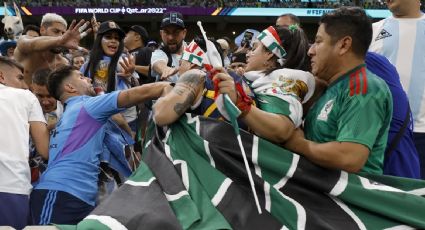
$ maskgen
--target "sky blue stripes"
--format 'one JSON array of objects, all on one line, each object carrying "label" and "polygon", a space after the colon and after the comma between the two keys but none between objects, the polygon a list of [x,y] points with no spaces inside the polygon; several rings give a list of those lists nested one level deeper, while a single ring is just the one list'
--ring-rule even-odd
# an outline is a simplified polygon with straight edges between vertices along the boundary
[{"label": "sky blue stripes", "polygon": [[50,224],[52,214],[53,210],[53,206],[56,200],[57,192],[58,191],[53,191],[49,190],[45,199],[45,201],[43,205],[42,213],[41,213],[39,225],[45,225]]},{"label": "sky blue stripes", "polygon": [[408,94],[413,115],[414,118],[417,119],[423,103],[423,98],[425,87],[425,19],[417,22],[417,28],[413,58],[411,77],[410,84],[408,91]]}]

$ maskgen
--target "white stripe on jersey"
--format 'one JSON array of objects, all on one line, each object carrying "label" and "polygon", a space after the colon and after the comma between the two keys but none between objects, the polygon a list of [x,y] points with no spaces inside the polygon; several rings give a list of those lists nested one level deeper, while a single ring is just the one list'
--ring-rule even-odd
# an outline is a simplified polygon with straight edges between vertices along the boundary
[{"label": "white stripe on jersey", "polygon": [[409,19],[399,19],[390,17],[373,24],[373,33],[372,44],[368,50],[379,53],[387,57],[396,67],[399,73],[401,82],[408,95],[414,119],[414,132],[425,132],[425,52],[422,51],[425,50],[425,15],[419,18]]}]

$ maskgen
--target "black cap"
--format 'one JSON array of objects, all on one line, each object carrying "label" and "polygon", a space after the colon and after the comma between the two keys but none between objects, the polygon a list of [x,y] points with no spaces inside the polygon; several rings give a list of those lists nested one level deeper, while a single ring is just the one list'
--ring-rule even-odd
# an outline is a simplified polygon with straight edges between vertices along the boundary
[{"label": "black cap", "polygon": [[147,30],[142,26],[136,25],[132,25],[134,26],[131,26],[129,30],[133,31],[139,34],[142,38],[144,43],[146,44],[147,41],[149,36]]},{"label": "black cap", "polygon": [[121,39],[125,37],[125,33],[115,22],[111,21],[104,21],[106,22],[102,22],[99,27],[98,32],[99,35],[102,35],[110,31],[116,31],[119,35]]},{"label": "black cap", "polygon": [[183,28],[185,28],[185,24],[184,23],[182,14],[178,12],[168,12],[163,15],[163,18],[161,22],[161,29],[168,26],[173,25]]}]

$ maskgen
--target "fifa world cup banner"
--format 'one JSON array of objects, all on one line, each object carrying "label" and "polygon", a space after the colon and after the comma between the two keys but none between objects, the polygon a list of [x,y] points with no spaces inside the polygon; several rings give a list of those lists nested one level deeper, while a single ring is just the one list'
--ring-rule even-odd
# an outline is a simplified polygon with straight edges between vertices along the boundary
[{"label": "fifa world cup banner", "polygon": [[[34,15],[43,15],[46,13],[56,13],[61,15],[76,16],[74,15],[89,16],[93,14],[114,15],[161,15],[164,13],[171,11],[179,12],[186,16],[243,16],[247,17],[256,16],[262,17],[267,16],[276,17],[287,13],[291,13],[299,17],[319,17],[328,12],[335,10],[331,8],[261,8],[239,7],[201,7],[197,6],[191,7],[166,7],[144,6],[132,6],[134,7],[116,6],[88,7],[68,7],[62,6],[36,7],[20,6],[21,15],[25,15],[29,16]],[[368,15],[373,18],[385,18],[391,16],[391,11],[384,9],[365,9]],[[8,14],[11,15],[15,14],[14,8],[8,6]],[[0,6],[0,15],[4,12]]]},{"label": "fifa world cup banner", "polygon": [[232,126],[225,122],[187,114],[178,121],[166,128],[155,127],[152,123],[147,135],[151,137],[145,144],[142,163],[126,182],[88,216],[76,226],[57,226],[62,229],[302,229],[406,229],[425,229],[425,181],[386,176],[352,174],[344,171],[325,169],[314,164],[302,157],[249,133],[241,131],[242,140],[252,174],[262,213],[258,213],[239,146]]}]

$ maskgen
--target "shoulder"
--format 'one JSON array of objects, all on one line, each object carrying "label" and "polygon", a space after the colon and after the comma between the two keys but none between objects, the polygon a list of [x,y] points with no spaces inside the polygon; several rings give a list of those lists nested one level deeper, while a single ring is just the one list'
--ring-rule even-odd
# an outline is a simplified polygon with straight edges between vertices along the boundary
[{"label": "shoulder", "polygon": [[368,85],[368,91],[378,91],[376,92],[383,91],[389,91],[387,83],[381,78],[375,74],[368,70],[366,71],[367,75],[367,78],[366,78]]},{"label": "shoulder", "polygon": [[37,99],[34,94],[30,91],[29,90],[19,89],[11,87],[4,87],[5,92],[6,92],[10,95],[16,96],[17,97],[13,99],[16,100],[33,100],[37,100]]},{"label": "shoulder", "polygon": [[161,56],[165,55],[166,57],[166,53],[162,50],[160,49],[156,49],[152,54],[152,56]]},{"label": "shoulder", "polygon": [[168,57],[166,53],[163,51],[159,49],[155,50],[152,54],[151,59],[151,64],[153,64],[157,61],[159,60],[163,60],[168,61]]},{"label": "shoulder", "polygon": [[364,67],[357,69],[346,75],[342,81],[340,82],[336,88],[338,88],[343,91],[343,96],[354,97],[367,97],[375,94],[381,91],[385,92],[389,90],[387,85],[384,80],[383,80],[368,70]]},{"label": "shoulder", "polygon": [[150,54],[154,52],[150,49],[151,48],[146,47],[144,47],[140,49],[139,52],[143,53],[147,53]]},{"label": "shoulder", "polygon": [[366,61],[367,69],[369,70],[374,74],[385,81],[386,82],[399,82],[399,75],[394,65],[392,65],[386,57],[382,55],[372,52],[368,52],[366,56],[365,63]]}]

